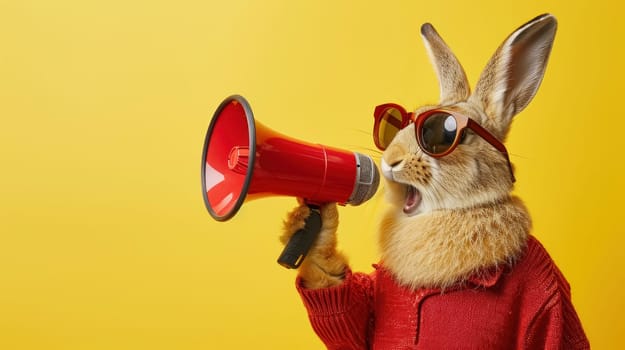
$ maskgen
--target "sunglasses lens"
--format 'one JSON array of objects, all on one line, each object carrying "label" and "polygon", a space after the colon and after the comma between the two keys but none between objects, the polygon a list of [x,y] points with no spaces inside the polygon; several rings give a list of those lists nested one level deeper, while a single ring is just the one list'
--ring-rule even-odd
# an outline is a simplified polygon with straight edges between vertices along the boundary
[{"label": "sunglasses lens", "polygon": [[402,114],[399,110],[395,108],[389,107],[383,111],[382,115],[379,119],[378,134],[376,135],[378,140],[379,145],[384,149],[389,145],[402,126]]},{"label": "sunglasses lens", "polygon": [[442,112],[437,112],[427,117],[427,118],[423,123],[420,132],[421,145],[425,151],[433,155],[442,154],[449,150],[452,146],[456,138],[457,130],[457,123],[455,118],[450,114]]}]

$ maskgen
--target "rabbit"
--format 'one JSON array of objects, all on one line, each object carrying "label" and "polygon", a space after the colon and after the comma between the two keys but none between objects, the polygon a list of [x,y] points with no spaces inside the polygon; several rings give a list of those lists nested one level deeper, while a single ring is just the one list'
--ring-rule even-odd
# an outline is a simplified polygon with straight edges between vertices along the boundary
[{"label": "rabbit", "polygon": [[[496,349],[511,348],[534,349],[588,349],[589,343],[571,300],[569,284],[541,244],[532,234],[531,218],[523,202],[511,193],[515,179],[503,145],[496,147],[508,134],[513,117],[525,108],[533,98],[543,78],[557,28],[557,21],[552,14],[543,14],[520,26],[500,45],[483,71],[472,94],[465,73],[455,56],[431,24],[427,23],[420,27],[423,41],[438,78],[440,89],[440,103],[418,108],[385,148],[380,166],[385,179],[388,208],[382,215],[378,233],[380,261],[369,274],[351,271],[346,256],[337,249],[338,210],[334,202],[321,207],[322,227],[317,240],[298,271],[296,286],[307,310],[313,329],[329,349]],[[443,156],[431,156],[415,134],[419,117],[437,109],[468,117],[472,126],[466,129],[451,152]],[[293,233],[302,228],[310,210],[300,199],[300,205],[287,215],[281,239],[285,243]]]}]

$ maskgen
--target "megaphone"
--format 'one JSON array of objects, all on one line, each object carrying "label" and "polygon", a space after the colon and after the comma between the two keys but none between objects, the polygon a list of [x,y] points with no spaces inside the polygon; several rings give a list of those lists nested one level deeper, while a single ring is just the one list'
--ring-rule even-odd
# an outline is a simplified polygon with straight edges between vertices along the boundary
[{"label": "megaphone", "polygon": [[[201,167],[202,186],[204,202],[211,216],[218,221],[227,221],[238,212],[244,202],[268,196],[287,196],[302,197],[313,209],[328,202],[336,202],[342,205],[358,205],[370,199],[376,192],[379,182],[379,174],[373,161],[369,156],[322,145],[309,143],[283,135],[255,121],[250,105],[242,96],[234,95],[225,99],[216,110],[207,131],[204,144]],[[293,268],[299,266],[320,228],[321,224],[318,210],[313,210],[302,233],[296,233],[286,247],[278,262],[287,267]]]}]

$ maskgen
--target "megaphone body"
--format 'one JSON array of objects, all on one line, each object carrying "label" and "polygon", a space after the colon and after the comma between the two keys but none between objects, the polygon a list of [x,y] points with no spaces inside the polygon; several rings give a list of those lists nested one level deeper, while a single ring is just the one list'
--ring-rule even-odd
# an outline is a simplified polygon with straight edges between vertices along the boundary
[{"label": "megaphone body", "polygon": [[243,97],[234,95],[224,100],[215,113],[206,136],[202,162],[202,181],[205,204],[213,218],[220,221],[228,220],[235,215],[244,201],[272,195],[294,196],[304,198],[309,204],[321,204],[330,202],[357,205],[369,199],[376,191],[380,179],[372,159],[365,155],[317,144],[309,143],[286,136],[274,131],[255,120],[248,103]]},{"label": "megaphone body", "polygon": [[319,205],[331,202],[342,204],[359,205],[372,197],[379,183],[379,174],[371,158],[362,154],[298,140],[276,132],[255,120],[248,102],[242,96],[234,95],[225,99],[216,110],[208,129],[205,140],[202,158],[202,185],[204,202],[211,216],[218,221],[228,220],[236,214],[244,202],[267,196],[290,196],[301,197],[310,205]]}]

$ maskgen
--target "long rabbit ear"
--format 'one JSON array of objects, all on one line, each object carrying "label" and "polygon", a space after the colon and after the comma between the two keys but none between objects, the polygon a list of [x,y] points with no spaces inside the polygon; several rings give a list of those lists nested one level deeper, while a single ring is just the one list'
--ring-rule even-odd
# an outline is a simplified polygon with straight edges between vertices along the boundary
[{"label": "long rabbit ear", "polygon": [[508,37],[498,49],[488,63],[481,75],[471,100],[481,105],[488,116],[494,120],[501,137],[506,135],[513,117],[527,106],[535,95],[544,75],[548,59],[556,32],[557,24],[556,18],[549,14],[543,14],[530,21],[519,28]]},{"label": "long rabbit ear", "polygon": [[439,81],[440,91],[440,104],[444,105],[464,101],[470,96],[470,89],[466,75],[464,70],[455,56],[431,24],[426,23],[421,26],[421,32],[423,40],[431,62],[434,66]]}]

